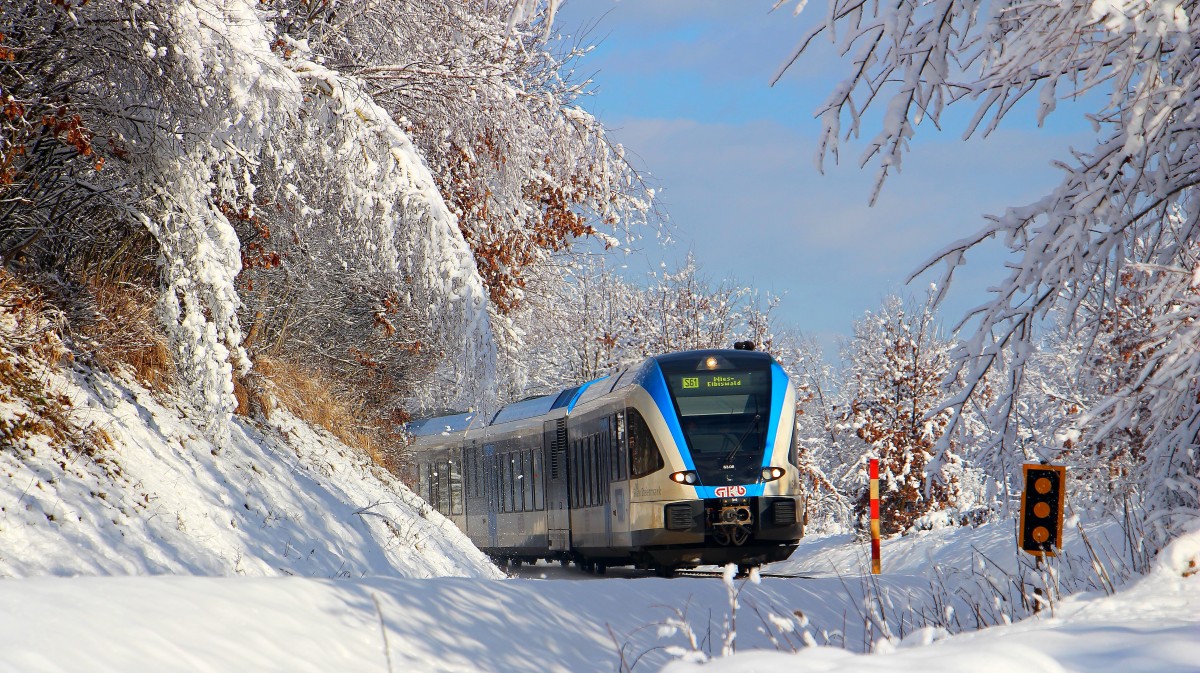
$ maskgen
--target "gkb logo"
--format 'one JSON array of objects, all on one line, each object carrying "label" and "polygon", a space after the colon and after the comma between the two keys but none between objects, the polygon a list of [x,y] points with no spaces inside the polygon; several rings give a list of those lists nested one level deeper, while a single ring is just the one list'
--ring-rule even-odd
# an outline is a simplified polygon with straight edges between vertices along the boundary
[{"label": "gkb logo", "polygon": [[715,496],[720,498],[733,497],[741,497],[746,495],[746,487],[738,485],[740,486],[724,486],[715,488],[714,492]]}]

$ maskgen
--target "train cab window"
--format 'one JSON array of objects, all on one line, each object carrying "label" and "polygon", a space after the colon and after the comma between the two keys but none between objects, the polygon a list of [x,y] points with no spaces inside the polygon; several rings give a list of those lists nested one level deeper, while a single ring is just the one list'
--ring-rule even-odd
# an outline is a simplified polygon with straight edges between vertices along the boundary
[{"label": "train cab window", "polygon": [[630,408],[627,411],[627,433],[630,457],[630,472],[631,478],[639,478],[644,477],[664,467],[665,463],[654,438],[647,424],[641,414],[636,409]]}]

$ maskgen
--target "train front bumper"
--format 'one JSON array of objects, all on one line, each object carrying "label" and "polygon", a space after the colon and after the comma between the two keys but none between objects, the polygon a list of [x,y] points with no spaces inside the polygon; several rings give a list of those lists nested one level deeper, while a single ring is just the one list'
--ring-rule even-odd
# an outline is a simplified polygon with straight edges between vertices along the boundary
[{"label": "train front bumper", "polygon": [[[655,566],[677,567],[732,563],[753,565],[787,559],[804,533],[801,520],[802,500],[786,496],[763,496],[732,499],[715,499],[678,501],[663,504],[663,527],[632,531],[633,546]],[[734,527],[740,528],[739,535],[733,536],[726,533]]]}]

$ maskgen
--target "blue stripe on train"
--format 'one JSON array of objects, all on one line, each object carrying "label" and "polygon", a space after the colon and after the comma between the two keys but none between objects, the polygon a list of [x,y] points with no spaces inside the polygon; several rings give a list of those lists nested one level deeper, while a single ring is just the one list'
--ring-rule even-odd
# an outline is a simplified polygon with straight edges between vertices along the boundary
[{"label": "blue stripe on train", "polygon": [[657,362],[651,362],[652,366],[647,368],[641,380],[636,382],[646,390],[654,401],[666,423],[676,447],[680,450],[684,464],[687,470],[695,470],[695,466],[687,447],[675,408],[669,393],[663,372]]}]

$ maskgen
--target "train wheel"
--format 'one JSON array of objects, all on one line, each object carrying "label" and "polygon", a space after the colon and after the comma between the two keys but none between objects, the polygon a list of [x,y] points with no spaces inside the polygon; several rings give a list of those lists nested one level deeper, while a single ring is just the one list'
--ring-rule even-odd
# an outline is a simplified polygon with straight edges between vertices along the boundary
[{"label": "train wheel", "polygon": [[673,578],[676,574],[676,568],[665,566],[655,566],[655,575],[662,578]]},{"label": "train wheel", "polygon": [[739,579],[743,579],[749,577],[752,570],[758,567],[757,565],[739,564],[736,576]]},{"label": "train wheel", "polygon": [[607,566],[603,563],[597,563],[595,566],[595,573],[599,575],[606,575]]},{"label": "train wheel", "polygon": [[563,558],[559,559],[560,566],[563,568],[567,568],[570,564],[570,560],[566,558]]},{"label": "train wheel", "polygon": [[510,561],[510,567],[514,569],[519,568],[522,564],[522,560],[518,558],[511,558]]},{"label": "train wheel", "polygon": [[586,573],[591,574],[595,573],[596,569],[596,563],[589,561],[584,561],[582,564],[582,568]]}]

